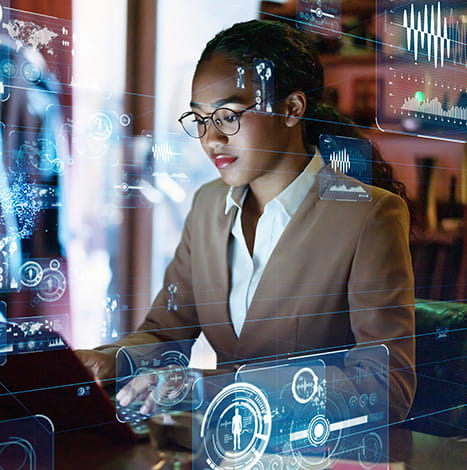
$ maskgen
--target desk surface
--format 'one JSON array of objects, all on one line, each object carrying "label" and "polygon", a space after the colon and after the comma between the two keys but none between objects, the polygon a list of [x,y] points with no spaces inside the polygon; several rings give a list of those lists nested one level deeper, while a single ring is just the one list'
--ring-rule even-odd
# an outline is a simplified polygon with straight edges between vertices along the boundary
[{"label": "desk surface", "polygon": [[[181,466],[180,470],[191,469],[188,453],[180,448],[173,447],[172,449],[158,450],[153,449],[148,441],[140,442],[132,445],[117,443],[104,436],[97,435],[91,432],[73,432],[55,436],[55,470],[62,470],[153,470],[158,462],[162,459],[171,460],[186,460],[186,464]],[[406,470],[465,470],[467,458],[467,440],[462,441],[454,438],[444,438],[403,430],[395,430],[391,439],[391,461],[404,461]],[[174,467],[161,465],[157,470],[162,470]]]}]

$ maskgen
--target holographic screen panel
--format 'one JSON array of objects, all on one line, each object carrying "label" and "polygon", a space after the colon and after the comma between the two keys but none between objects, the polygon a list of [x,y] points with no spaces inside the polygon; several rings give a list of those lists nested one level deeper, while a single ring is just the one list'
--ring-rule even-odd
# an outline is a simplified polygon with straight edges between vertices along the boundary
[{"label": "holographic screen panel", "polygon": [[331,164],[332,168],[358,180],[366,184],[372,184],[372,172],[371,168],[372,154],[372,149],[371,144],[368,140],[332,135],[327,135],[321,134],[319,147],[322,157],[326,164]]},{"label": "holographic screen panel", "polygon": [[275,78],[274,73],[274,63],[270,60],[255,58],[253,62],[253,74],[254,88],[255,110],[267,113],[273,113],[275,96],[274,89],[274,82]]},{"label": "holographic screen panel", "polygon": [[[126,390],[136,392],[136,399],[129,405],[123,407],[117,403],[117,418],[123,422],[140,420],[163,413],[179,411],[189,411],[197,408],[202,400],[202,382],[198,380],[202,375],[201,371],[189,368],[191,349],[196,340],[187,340],[185,341],[174,341],[144,345],[122,347],[118,352],[116,358],[117,384],[116,389],[118,393],[124,386]],[[143,414],[139,411],[145,400],[149,404],[150,412]]]},{"label": "holographic screen panel", "polygon": [[[7,44],[8,40],[4,37],[0,41],[0,101],[5,101],[9,98],[10,94],[9,88],[12,75],[16,73],[17,67],[11,59],[10,57],[11,48]],[[10,10],[9,8],[10,4],[9,0],[0,0],[0,22],[10,23]]]},{"label": "holographic screen panel", "polygon": [[66,314],[61,315],[38,316],[34,317],[15,318],[8,322],[6,326],[6,341],[5,354],[17,354],[44,351],[52,351],[58,349],[64,349],[68,347],[63,340],[61,334],[69,330],[70,322],[70,316]]},{"label": "holographic screen panel", "polygon": [[62,174],[66,164],[57,148],[57,143],[51,135],[47,138],[39,130],[26,132],[14,129],[9,132],[10,136],[10,141],[18,144],[8,149],[8,159],[10,167],[10,172],[15,173],[26,174],[31,177],[34,176],[41,176],[47,178],[54,174]]},{"label": "holographic screen panel", "polygon": [[389,460],[387,430],[388,408],[387,349],[383,346],[301,357],[279,361],[261,363],[241,367],[233,380],[226,384],[226,376],[215,376],[205,380],[204,401],[194,416],[194,434],[201,427],[198,435],[193,434],[193,443],[202,440],[192,468],[233,470],[257,468],[312,469],[325,469],[341,460],[351,460],[363,470]]},{"label": "holographic screen panel", "polygon": [[72,28],[72,21],[21,10],[5,8],[5,2],[2,0],[4,18],[2,20],[2,31],[17,50],[29,48],[35,56],[40,54],[46,58],[46,67],[36,61],[25,61],[20,64],[13,60],[13,55],[0,64],[3,76],[7,75],[12,80],[20,81],[22,86],[34,88],[38,84],[45,80],[63,85],[72,85],[72,76],[71,66],[74,44]]},{"label": "holographic screen panel", "polygon": [[44,469],[54,469],[54,427],[52,422],[46,416],[38,415],[0,422],[0,460],[2,468],[35,470]]},{"label": "holographic screen panel", "polygon": [[7,352],[7,322],[6,324],[7,318],[7,305],[4,301],[0,301],[0,366],[6,362]]},{"label": "holographic screen panel", "polygon": [[[320,135],[320,151],[324,161],[327,166],[320,174],[320,199],[333,200],[358,201],[368,201],[372,199],[371,188],[362,186],[359,182],[370,184],[372,183],[372,148],[369,140],[331,135]],[[357,181],[351,181],[341,175],[343,174],[349,176]]]},{"label": "holographic screen panel", "polygon": [[385,131],[394,131],[446,140],[467,142],[467,3],[463,0],[427,0],[423,1],[377,0],[377,36],[379,40],[377,56],[378,92],[377,121],[379,127]]},{"label": "holographic screen panel", "polygon": [[326,37],[337,38],[341,37],[342,29],[341,0],[297,0],[296,5],[296,26],[303,31],[308,31],[320,34]]}]

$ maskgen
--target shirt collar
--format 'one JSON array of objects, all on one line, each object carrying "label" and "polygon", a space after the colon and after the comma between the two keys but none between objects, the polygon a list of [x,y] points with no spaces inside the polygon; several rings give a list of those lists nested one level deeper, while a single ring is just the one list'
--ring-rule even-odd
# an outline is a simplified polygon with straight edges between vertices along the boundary
[{"label": "shirt collar", "polygon": [[244,186],[233,187],[232,185],[229,189],[226,198],[225,211],[226,215],[234,205],[241,210],[244,201],[246,196],[247,192],[248,185],[242,185]]},{"label": "shirt collar", "polygon": [[[312,159],[301,173],[277,196],[272,200],[279,202],[286,211],[290,217],[294,214],[304,199],[306,195],[313,185],[317,174],[324,165],[322,157],[318,149],[317,149]],[[230,187],[226,196],[225,213],[226,215],[233,206],[241,209],[247,193],[248,185],[234,187]]]},{"label": "shirt collar", "polygon": [[315,154],[311,160],[302,172],[278,195],[274,199],[280,203],[290,217],[292,217],[302,203],[315,181],[317,173],[319,172],[324,165],[320,152],[316,150]]}]

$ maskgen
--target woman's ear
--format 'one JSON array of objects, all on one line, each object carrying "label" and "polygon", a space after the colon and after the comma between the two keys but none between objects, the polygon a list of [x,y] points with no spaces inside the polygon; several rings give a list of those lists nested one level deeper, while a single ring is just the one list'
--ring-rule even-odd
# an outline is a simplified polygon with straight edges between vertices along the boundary
[{"label": "woman's ear", "polygon": [[307,103],[305,94],[301,91],[295,91],[288,96],[285,101],[285,113],[284,111],[285,118],[285,122],[288,127],[293,127],[299,123],[305,112]]}]

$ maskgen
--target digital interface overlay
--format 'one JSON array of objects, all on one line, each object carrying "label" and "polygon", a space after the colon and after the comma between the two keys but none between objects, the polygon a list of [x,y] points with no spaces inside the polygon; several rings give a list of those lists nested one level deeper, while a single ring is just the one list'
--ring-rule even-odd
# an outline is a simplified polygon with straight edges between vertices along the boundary
[{"label": "digital interface overlay", "polygon": [[253,76],[254,85],[255,101],[256,105],[254,109],[268,113],[273,113],[273,106],[275,98],[274,89],[274,64],[271,60],[267,60],[256,58],[253,65],[254,77]]},{"label": "digital interface overlay", "polygon": [[[10,95],[9,88],[11,77],[16,71],[16,67],[10,57],[10,47],[8,47],[6,37],[2,37],[0,40],[0,102],[8,99]],[[10,22],[10,0],[1,0],[0,5],[0,24]]]},{"label": "digital interface overlay", "polygon": [[308,31],[317,33],[326,37],[335,38],[341,37],[342,29],[341,0],[297,0],[296,5],[296,26],[303,31]]},{"label": "digital interface overlay", "polygon": [[380,128],[385,131],[401,131],[412,134],[457,141],[467,141],[467,4],[462,0],[427,0],[423,2],[412,2],[397,0],[378,0],[377,5],[377,34],[380,42],[377,53],[378,91],[377,122]]},{"label": "digital interface overlay", "polygon": [[8,37],[18,50],[22,48],[29,48],[47,57],[47,68],[46,72],[40,67],[32,62],[26,62],[19,67],[14,61],[7,58],[0,63],[0,73],[3,78],[11,79],[15,77],[21,77],[27,85],[32,87],[44,79],[44,73],[48,74],[47,78],[63,85],[71,85],[72,81],[71,60],[64,59],[74,54],[74,40],[72,26],[72,21],[52,17],[32,12],[15,9],[6,8],[2,0],[4,14],[0,22],[0,32]]},{"label": "digital interface overlay", "polygon": [[7,356],[7,325],[6,321],[7,315],[7,306],[5,302],[1,301],[0,304],[0,366],[6,362]]},{"label": "digital interface overlay", "polygon": [[45,416],[38,415],[18,419],[5,421],[0,421],[0,460],[2,468],[31,470],[48,469],[53,470],[54,466],[54,427],[51,421]]},{"label": "digital interface overlay", "polygon": [[63,349],[68,347],[63,341],[61,336],[65,331],[69,330],[70,320],[69,315],[50,315],[48,316],[41,316],[18,318],[10,319],[6,325],[6,341],[3,348],[0,351],[0,355],[27,353],[31,352],[44,351],[59,349]]},{"label": "digital interface overlay", "polygon": [[363,348],[357,352],[351,350],[248,365],[240,368],[231,382],[226,384],[226,376],[215,376],[204,379],[204,402],[194,416],[194,433],[197,423],[201,422],[201,430],[197,436],[193,433],[193,442],[202,439],[193,465],[193,469],[234,470],[265,469],[270,468],[323,470],[342,460],[352,460],[362,469],[370,469],[389,460],[387,431],[388,401],[387,349],[383,346]]},{"label": "digital interface overlay", "polygon": [[[200,379],[202,372],[189,367],[191,348],[196,340],[188,340],[124,347],[119,350],[116,357],[117,387],[117,393],[124,387],[132,387],[136,390],[141,390],[136,399],[129,405],[124,407],[117,404],[117,418],[122,422],[139,420],[166,412],[185,411],[196,409],[202,399],[202,391]],[[142,414],[140,408],[146,400],[150,405],[150,412]],[[193,388],[196,382],[197,387]]]},{"label": "digital interface overlay", "polygon": [[[359,182],[371,185],[372,181],[372,150],[371,143],[365,139],[359,139],[347,137],[322,134],[320,137],[319,149],[324,162],[329,167],[320,173],[320,198],[326,200],[363,201],[370,201],[372,196],[370,189],[359,184]],[[354,182],[342,177],[341,173],[358,180]]]}]

